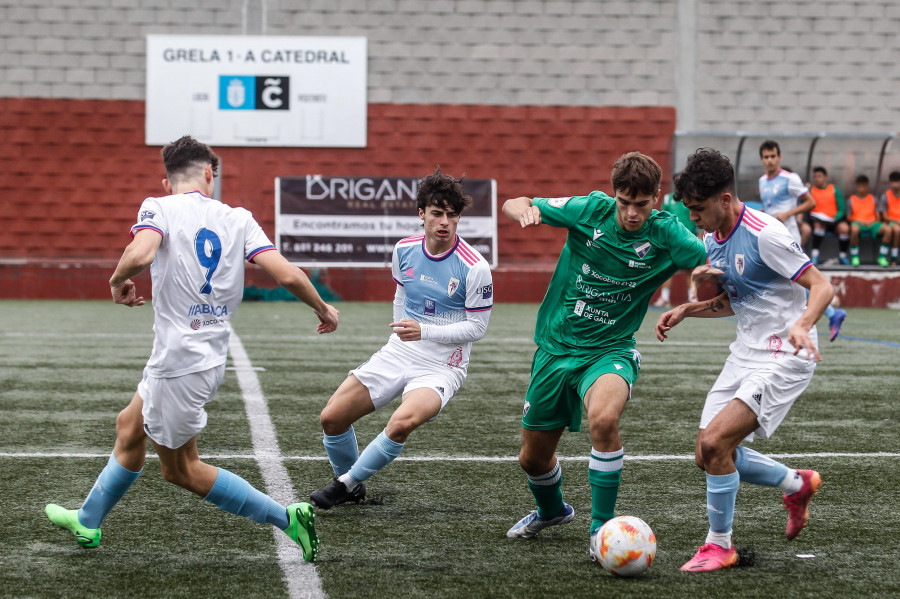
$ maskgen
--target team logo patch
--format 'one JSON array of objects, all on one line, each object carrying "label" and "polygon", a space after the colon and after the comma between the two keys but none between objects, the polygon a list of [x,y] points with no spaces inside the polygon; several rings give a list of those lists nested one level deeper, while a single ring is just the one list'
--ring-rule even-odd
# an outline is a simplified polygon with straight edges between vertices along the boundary
[{"label": "team logo patch", "polygon": [[436,313],[436,304],[435,300],[425,298],[424,307],[424,314],[434,316]]},{"label": "team logo patch", "polygon": [[412,278],[410,279],[414,278],[414,271],[412,267],[411,267],[405,271],[404,275],[407,277]]},{"label": "team logo patch", "polygon": [[155,213],[151,211],[147,210],[145,210],[140,213],[139,218],[140,221],[144,221],[155,217]]},{"label": "team logo patch", "polygon": [[527,414],[530,409],[530,403],[526,401],[523,408],[523,417],[527,415]]},{"label": "team logo patch", "polygon": [[793,253],[802,253],[803,251],[801,247],[796,242],[792,242],[789,248]]},{"label": "team logo patch", "polygon": [[560,208],[564,206],[570,199],[570,197],[557,197],[555,198],[550,198],[548,202],[549,205],[556,208]]},{"label": "team logo patch", "polygon": [[489,299],[492,297],[493,285],[489,284],[490,285],[483,286],[477,291],[482,295],[482,299]]},{"label": "team logo patch", "polygon": [[447,291],[449,297],[452,297],[459,287],[460,281],[458,278],[451,278],[449,281]]},{"label": "team logo patch", "polygon": [[648,242],[634,242],[633,247],[639,258],[644,258],[653,246]]},{"label": "team logo patch", "polygon": [[744,271],[745,261],[743,254],[735,254],[735,267],[738,275],[742,275]]},{"label": "team logo patch", "polygon": [[463,356],[462,347],[457,347],[454,351],[450,356],[448,360],[447,365],[451,367],[458,368],[462,360]]}]

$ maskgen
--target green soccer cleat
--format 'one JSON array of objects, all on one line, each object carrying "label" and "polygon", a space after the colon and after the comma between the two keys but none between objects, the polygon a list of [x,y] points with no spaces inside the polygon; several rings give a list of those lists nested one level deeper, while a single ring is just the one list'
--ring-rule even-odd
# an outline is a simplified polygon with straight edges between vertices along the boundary
[{"label": "green soccer cleat", "polygon": [[888,267],[890,266],[890,262],[888,258],[884,256],[878,256],[877,261],[878,265],[884,267]]},{"label": "green soccer cleat", "polygon": [[860,260],[858,256],[852,256],[851,259],[851,265],[855,267],[860,265]]},{"label": "green soccer cleat", "polygon": [[100,544],[101,536],[101,528],[89,528],[85,527],[79,522],[77,510],[68,510],[57,504],[48,504],[45,508],[45,512],[50,521],[56,525],[73,533],[79,545],[86,548],[95,548]]},{"label": "green soccer cleat", "polygon": [[315,515],[312,504],[304,502],[288,505],[289,526],[284,532],[301,547],[303,557],[305,561],[312,562],[316,560],[318,552],[318,539],[314,528]]}]

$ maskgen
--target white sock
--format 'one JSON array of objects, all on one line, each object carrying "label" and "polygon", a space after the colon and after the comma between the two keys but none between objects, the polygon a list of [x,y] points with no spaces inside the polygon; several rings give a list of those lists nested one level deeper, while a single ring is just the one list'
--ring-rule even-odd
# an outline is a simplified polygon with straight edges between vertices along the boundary
[{"label": "white sock", "polygon": [[732,546],[732,533],[731,531],[724,533],[716,533],[711,530],[708,533],[705,543],[713,543],[729,550]]},{"label": "white sock", "polygon": [[352,490],[358,483],[352,479],[348,473],[345,473],[338,477],[338,481],[342,483],[345,487],[348,492]]},{"label": "white sock", "polygon": [[661,298],[665,303],[669,303],[670,299],[670,288],[661,288]]},{"label": "white sock", "polygon": [[790,495],[800,490],[803,484],[803,480],[796,469],[789,469],[788,473],[778,486],[779,489],[784,493]]}]

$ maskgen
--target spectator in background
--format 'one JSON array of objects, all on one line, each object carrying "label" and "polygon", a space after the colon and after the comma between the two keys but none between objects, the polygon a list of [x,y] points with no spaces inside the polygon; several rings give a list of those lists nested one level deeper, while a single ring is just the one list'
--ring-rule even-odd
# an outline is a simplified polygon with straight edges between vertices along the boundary
[{"label": "spectator in background", "polygon": [[880,237],[881,241],[877,263],[881,266],[886,267],[890,265],[888,257],[891,243],[891,227],[883,222],[885,209],[876,202],[874,195],[869,192],[869,179],[865,174],[858,175],[855,183],[856,193],[849,197],[851,229],[850,250],[852,266],[860,266],[859,249],[860,237],[864,235],[874,238]]},{"label": "spectator in background", "polygon": [[900,171],[892,171],[889,176],[889,189],[881,196],[880,201],[882,209],[885,214],[885,220],[891,231],[892,241],[890,253],[890,263],[892,266],[897,265],[898,259],[898,247],[900,247]]},{"label": "spectator in background", "polygon": [[839,253],[838,260],[841,264],[850,265],[848,256],[850,227],[844,219],[845,213],[845,201],[840,189],[828,181],[828,172],[823,166],[816,166],[813,171],[813,185],[810,189],[810,193],[815,201],[815,207],[810,214],[813,228],[813,234],[811,258],[813,264],[818,266],[821,245],[826,234],[830,233],[838,237],[839,245]]}]

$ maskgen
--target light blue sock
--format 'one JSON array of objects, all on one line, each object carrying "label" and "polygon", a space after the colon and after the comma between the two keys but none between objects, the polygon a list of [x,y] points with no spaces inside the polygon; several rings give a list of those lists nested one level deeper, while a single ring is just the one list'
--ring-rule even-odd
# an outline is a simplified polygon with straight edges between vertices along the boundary
[{"label": "light blue sock", "polygon": [[[835,309],[830,303],[826,308],[826,309],[824,313],[825,316],[830,319],[834,313]],[[809,290],[806,290],[806,296],[808,302],[809,294]]]},{"label": "light blue sock", "polygon": [[776,487],[785,479],[789,472],[789,468],[749,448],[739,445],[736,450],[735,465],[738,471],[741,481],[763,486]]},{"label": "light blue sock", "polygon": [[710,530],[716,533],[728,533],[732,531],[735,504],[740,478],[738,472],[725,475],[706,475],[707,481],[707,505]]},{"label": "light blue sock", "polygon": [[101,472],[78,513],[78,521],[87,528],[99,528],[102,522],[110,511],[129,489],[142,471],[135,472],[127,469],[119,464],[113,452],[104,468]]},{"label": "light blue sock", "polygon": [[337,477],[349,471],[351,467],[357,460],[359,456],[358,445],[353,426],[351,425],[350,429],[343,434],[332,436],[323,433],[323,443],[333,470]]},{"label": "light blue sock", "polygon": [[391,441],[383,430],[363,451],[348,473],[354,484],[364,481],[382,469],[395,459],[402,451],[404,444]]},{"label": "light blue sock", "polygon": [[221,509],[250,519],[260,523],[269,523],[283,530],[289,526],[289,519],[286,508],[252,486],[244,479],[223,468],[218,468],[218,474],[214,484],[208,495],[204,499],[216,505]]}]

